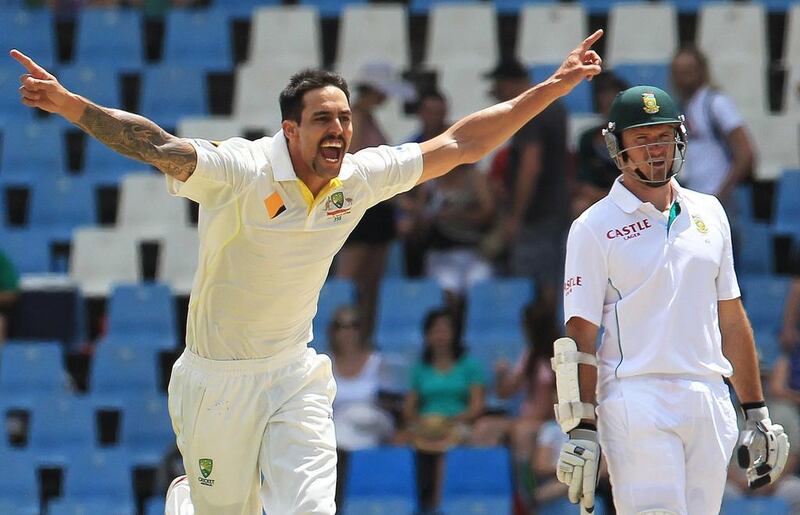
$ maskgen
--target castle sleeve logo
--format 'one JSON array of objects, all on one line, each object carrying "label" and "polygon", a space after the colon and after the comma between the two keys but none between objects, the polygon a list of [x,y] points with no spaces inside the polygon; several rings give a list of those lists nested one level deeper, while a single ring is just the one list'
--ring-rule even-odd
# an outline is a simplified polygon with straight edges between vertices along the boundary
[{"label": "castle sleeve logo", "polygon": [[660,107],[657,102],[656,96],[652,93],[642,93],[643,106],[644,111],[648,114],[655,114],[660,111]]},{"label": "castle sleeve logo", "polygon": [[213,486],[214,480],[208,478],[212,474],[213,468],[213,460],[209,458],[199,458],[199,466],[202,477],[198,477],[198,481],[205,486]]}]

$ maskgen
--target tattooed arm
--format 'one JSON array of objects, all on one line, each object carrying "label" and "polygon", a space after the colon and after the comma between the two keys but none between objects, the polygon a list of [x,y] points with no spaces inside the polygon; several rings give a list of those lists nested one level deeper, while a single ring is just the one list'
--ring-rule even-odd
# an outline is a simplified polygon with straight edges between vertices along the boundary
[{"label": "tattooed arm", "polygon": [[69,91],[60,84],[55,77],[22,53],[12,49],[11,56],[26,68],[27,72],[20,79],[22,85],[19,89],[23,104],[60,115],[120,154],[151,164],[163,172],[181,181],[186,181],[194,171],[197,160],[196,151],[189,141],[169,134],[153,122],[141,116],[119,110],[101,107]]}]

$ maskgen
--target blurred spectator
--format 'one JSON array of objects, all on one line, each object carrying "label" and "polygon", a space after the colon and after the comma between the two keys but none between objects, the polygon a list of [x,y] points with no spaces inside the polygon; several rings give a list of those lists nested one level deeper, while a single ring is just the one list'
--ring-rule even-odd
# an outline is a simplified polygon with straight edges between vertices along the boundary
[{"label": "blurred spectator", "polygon": [[421,143],[439,135],[449,128],[448,117],[448,105],[446,97],[440,92],[436,90],[428,90],[420,95],[416,114],[420,121],[420,126],[419,131],[409,139],[409,141]]},{"label": "blurred spectator", "polygon": [[800,343],[800,275],[792,279],[789,292],[786,299],[784,308],[783,325],[779,338],[782,345],[786,351],[791,352],[798,347],[798,343]]},{"label": "blurred spectator", "polygon": [[772,399],[795,406],[795,409],[800,408],[800,346],[795,345],[791,350],[782,352],[774,364],[770,374],[769,387],[769,394]]},{"label": "blurred spectator", "polygon": [[706,56],[696,47],[688,46],[680,49],[674,56],[671,67],[672,82],[681,103],[691,144],[680,179],[686,186],[697,191],[717,196],[726,207],[729,214],[733,212],[731,208],[732,193],[737,185],[751,174],[755,164],[754,146],[746,130],[744,121],[731,98],[712,86]]},{"label": "blurred spectator", "polygon": [[486,177],[471,165],[461,165],[460,169],[427,183],[425,206],[417,217],[412,232],[416,238],[425,241],[425,271],[427,276],[432,278],[444,289],[447,306],[456,318],[456,326],[460,331],[466,291],[469,287],[492,276],[492,265],[481,255],[479,246],[494,216],[494,201],[488,189]]},{"label": "blurred spectator", "polygon": [[0,346],[4,343],[10,332],[9,327],[12,313],[17,301],[19,286],[19,277],[15,267],[8,257],[0,250]]},{"label": "blurred spectator", "polygon": [[[567,141],[567,114],[562,102],[556,101],[517,132],[511,141],[507,167],[503,175],[504,197],[497,204],[507,206],[504,222],[504,233],[507,244],[511,244],[510,271],[515,276],[533,277],[542,298],[555,302],[557,293],[562,283],[564,257],[563,256],[564,241],[569,222],[570,206],[566,175]],[[500,101],[510,100],[528,89],[531,84],[527,69],[516,60],[506,60],[499,63],[487,76],[495,81],[491,93]]]},{"label": "blurred spectator", "polygon": [[[339,278],[349,279],[355,282],[358,294],[362,337],[368,340],[372,338],[379,285],[384,273],[390,242],[396,237],[395,210],[393,201],[385,201],[369,208],[338,254],[336,264],[336,273]],[[349,151],[354,153],[364,148],[388,144],[387,140],[374,115],[374,111],[385,102],[391,94],[406,95],[406,87],[396,80],[391,65],[381,62],[373,62],[365,65],[354,82],[356,92],[355,99],[351,104],[353,129],[353,135]]]},{"label": "blurred spectator", "polygon": [[[576,189],[573,197],[572,216],[576,217],[593,204],[607,195],[614,181],[620,174],[619,169],[609,155],[602,132],[605,123],[600,124],[584,131],[579,138],[577,153],[577,178]],[[607,120],[611,104],[618,93],[628,88],[627,83],[610,72],[604,72],[593,79],[595,104],[597,113],[602,115],[602,120]]]},{"label": "blurred spectator", "polygon": [[337,384],[337,392],[333,405],[333,411],[337,442],[337,478],[336,505],[341,507],[344,501],[343,494],[350,451],[377,446],[390,440],[394,431],[392,419],[379,405],[381,357],[369,344],[362,339],[360,331],[360,318],[357,310],[349,306],[342,306],[336,310],[331,320],[327,333],[334,378]]},{"label": "blurred spectator", "polygon": [[428,313],[424,322],[425,343],[421,361],[413,367],[411,375],[411,387],[405,399],[403,416],[407,427],[401,443],[409,440],[418,451],[417,460],[417,475],[421,510],[435,510],[440,503],[443,474],[443,453],[451,447],[468,441],[472,425],[484,412],[484,379],[481,365],[474,358],[470,357],[456,336],[456,329],[453,316],[446,310],[438,309]]}]

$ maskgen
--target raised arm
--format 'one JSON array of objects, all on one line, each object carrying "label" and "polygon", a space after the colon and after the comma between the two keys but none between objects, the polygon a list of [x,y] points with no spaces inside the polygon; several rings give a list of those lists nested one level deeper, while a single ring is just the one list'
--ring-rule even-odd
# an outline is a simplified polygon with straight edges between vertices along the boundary
[{"label": "raised arm", "polygon": [[115,151],[125,156],[153,165],[164,173],[185,182],[194,171],[197,160],[196,151],[189,141],[170,134],[151,121],[141,116],[115,109],[101,107],[63,87],[55,77],[24,54],[14,49],[9,54],[28,71],[20,77],[20,91],[24,105],[60,115]]},{"label": "raised arm", "polygon": [[585,78],[590,78],[600,73],[602,61],[599,56],[591,47],[603,34],[603,30],[598,30],[586,39],[570,53],[555,73],[548,79],[534,86],[515,98],[492,106],[472,114],[460,120],[442,134],[421,144],[424,166],[419,183],[441,176],[461,164],[478,161],[507,140],[517,131],[559,97],[566,95]]}]

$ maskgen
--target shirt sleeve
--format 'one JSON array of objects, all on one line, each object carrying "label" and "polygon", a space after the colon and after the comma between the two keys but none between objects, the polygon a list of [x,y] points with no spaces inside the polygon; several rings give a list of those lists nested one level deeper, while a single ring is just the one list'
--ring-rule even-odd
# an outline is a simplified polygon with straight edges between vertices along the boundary
[{"label": "shirt sleeve", "polygon": [[729,222],[726,214],[721,204],[717,201],[717,209],[719,214],[723,237],[723,247],[719,271],[716,280],[716,284],[718,300],[730,300],[740,297],[741,295],[735,271],[733,257],[731,231]]},{"label": "shirt sleeve", "polygon": [[237,196],[251,183],[258,173],[259,165],[254,153],[253,142],[240,138],[233,138],[220,142],[215,142],[199,139],[189,139],[197,154],[197,163],[194,171],[187,181],[183,182],[166,175],[168,192],[172,195],[188,198],[208,209],[216,208],[228,202]]},{"label": "shirt sleeve", "polygon": [[713,97],[710,107],[711,114],[718,124],[723,133],[728,134],[735,129],[744,125],[744,121],[742,117],[731,98],[726,95],[718,94]]},{"label": "shirt sleeve", "polygon": [[564,297],[565,322],[574,317],[580,317],[600,327],[602,320],[602,314],[608,277],[605,255],[592,231],[577,219],[571,226],[567,243],[565,268]]},{"label": "shirt sleeve", "polygon": [[363,174],[371,190],[370,206],[409,190],[414,187],[422,174],[423,164],[422,154],[418,143],[407,143],[399,146],[391,147],[386,145],[363,149],[354,155],[359,173]]}]

